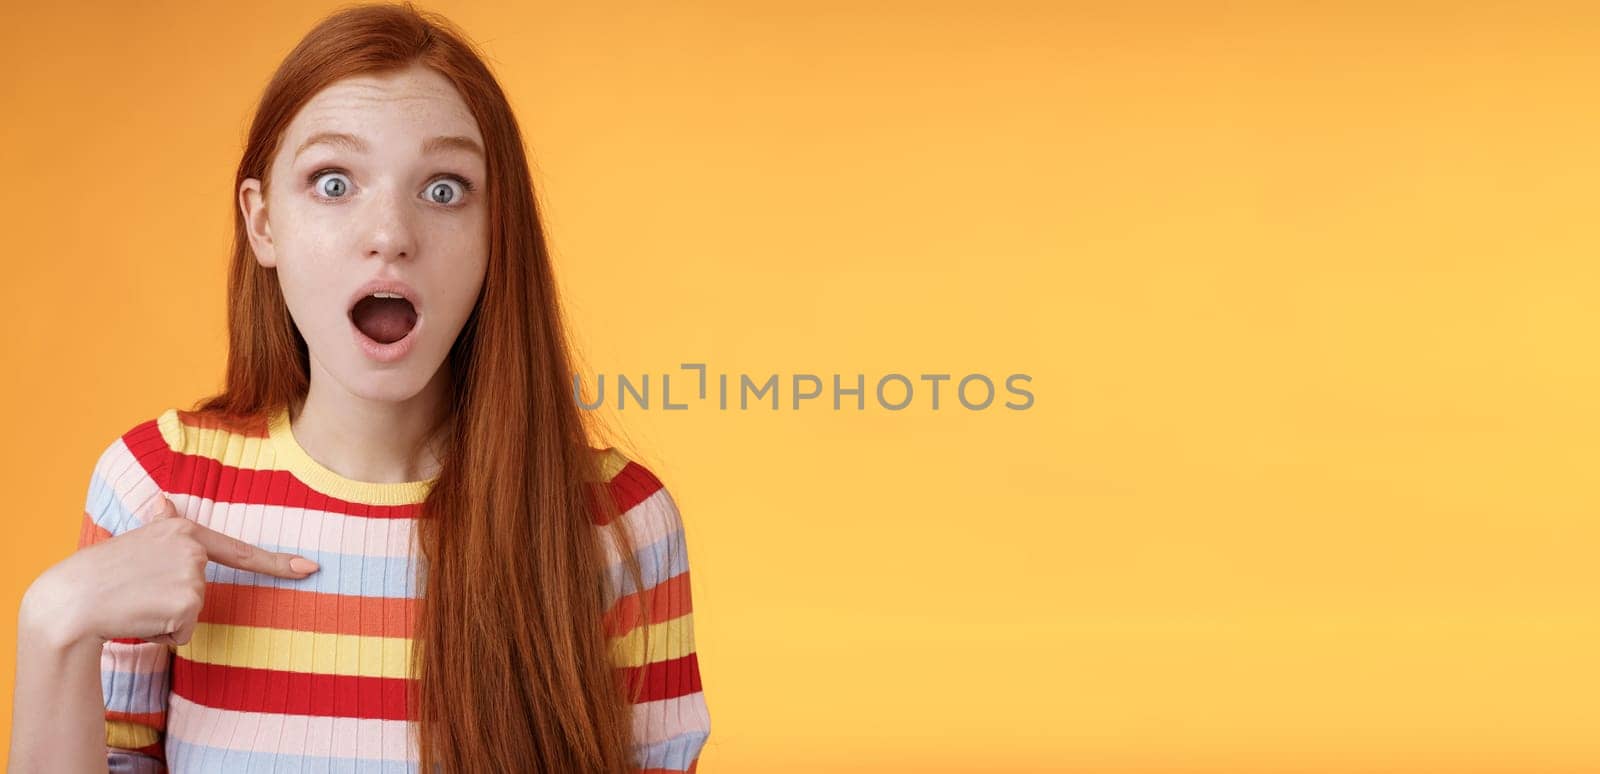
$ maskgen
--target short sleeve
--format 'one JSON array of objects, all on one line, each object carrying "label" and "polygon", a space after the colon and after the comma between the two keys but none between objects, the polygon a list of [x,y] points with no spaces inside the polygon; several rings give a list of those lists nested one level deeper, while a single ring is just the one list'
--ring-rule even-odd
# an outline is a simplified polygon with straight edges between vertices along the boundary
[{"label": "short sleeve", "polygon": [[[101,682],[104,699],[107,761],[110,774],[167,772],[164,745],[171,651],[167,645],[135,638],[106,641],[101,655]],[[81,548],[112,538],[145,523],[158,504],[161,491],[136,449],[145,450],[147,436],[156,429],[153,419],[117,438],[102,452],[91,472],[77,547]]]},{"label": "short sleeve", "polygon": [[[702,685],[696,646],[686,533],[676,502],[659,480],[639,463],[629,460],[609,481],[643,575],[644,588],[633,588],[614,546],[610,556],[613,589],[617,590],[608,614],[608,630],[613,636],[613,652],[629,691],[639,690],[633,706],[635,764],[643,774],[694,772],[710,734],[710,718]],[[643,621],[649,622],[647,639]]]}]

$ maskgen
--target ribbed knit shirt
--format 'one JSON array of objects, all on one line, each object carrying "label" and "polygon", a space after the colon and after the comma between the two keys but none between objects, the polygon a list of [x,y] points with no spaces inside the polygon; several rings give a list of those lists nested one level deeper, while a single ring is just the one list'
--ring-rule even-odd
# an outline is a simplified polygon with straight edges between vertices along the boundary
[{"label": "ribbed knit shirt", "polygon": [[[150,522],[164,493],[182,517],[268,550],[298,554],[318,562],[321,569],[302,579],[284,579],[207,562],[205,599],[190,641],[177,647],[130,637],[105,642],[101,662],[108,767],[115,772],[418,772],[414,712],[406,697],[417,587],[413,530],[422,503],[435,480],[375,484],[346,478],[317,462],[295,441],[285,406],[245,421],[220,422],[211,415],[170,408],[128,430],[105,447],[92,471],[78,545],[85,547]],[[675,501],[653,473],[613,448],[598,449],[604,485],[615,495],[649,592],[649,643],[642,642],[641,596],[625,576],[620,552],[608,539],[610,590],[605,624],[619,680],[644,689],[633,705],[634,760],[642,773],[693,772],[711,729],[695,652],[685,532]]]}]

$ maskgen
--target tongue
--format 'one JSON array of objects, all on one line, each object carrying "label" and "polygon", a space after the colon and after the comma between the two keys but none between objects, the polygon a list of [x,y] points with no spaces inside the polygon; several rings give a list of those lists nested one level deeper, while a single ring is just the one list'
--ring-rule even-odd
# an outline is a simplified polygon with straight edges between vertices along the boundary
[{"label": "tongue", "polygon": [[353,322],[363,334],[380,343],[388,344],[400,340],[412,329],[416,320],[416,313],[410,303],[403,299],[380,298],[369,296],[356,304],[352,311]]}]

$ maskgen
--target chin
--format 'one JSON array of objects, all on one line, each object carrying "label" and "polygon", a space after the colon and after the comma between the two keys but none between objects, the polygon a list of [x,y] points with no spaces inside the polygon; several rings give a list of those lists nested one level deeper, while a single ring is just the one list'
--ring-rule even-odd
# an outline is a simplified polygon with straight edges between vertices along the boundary
[{"label": "chin", "polygon": [[425,369],[417,362],[396,364],[386,367],[374,367],[372,363],[353,363],[341,380],[349,394],[366,400],[397,403],[409,400],[420,394],[427,385],[434,369]]},{"label": "chin", "polygon": [[391,379],[387,381],[370,380],[368,384],[360,385],[360,389],[352,389],[351,393],[368,401],[399,403],[412,399],[421,392],[421,387],[406,383],[398,383]]}]

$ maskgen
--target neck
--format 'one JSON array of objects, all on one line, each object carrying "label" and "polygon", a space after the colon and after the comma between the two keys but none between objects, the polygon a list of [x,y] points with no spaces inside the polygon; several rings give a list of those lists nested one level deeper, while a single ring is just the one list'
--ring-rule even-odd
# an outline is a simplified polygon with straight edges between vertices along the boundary
[{"label": "neck", "polygon": [[441,466],[440,449],[448,424],[444,422],[450,387],[448,366],[442,366],[428,384],[415,395],[398,401],[375,400],[351,394],[323,373],[319,379],[315,366],[305,399],[299,407],[290,406],[290,424],[297,442],[314,460],[342,476],[358,481],[377,483],[420,481],[436,476]]}]

